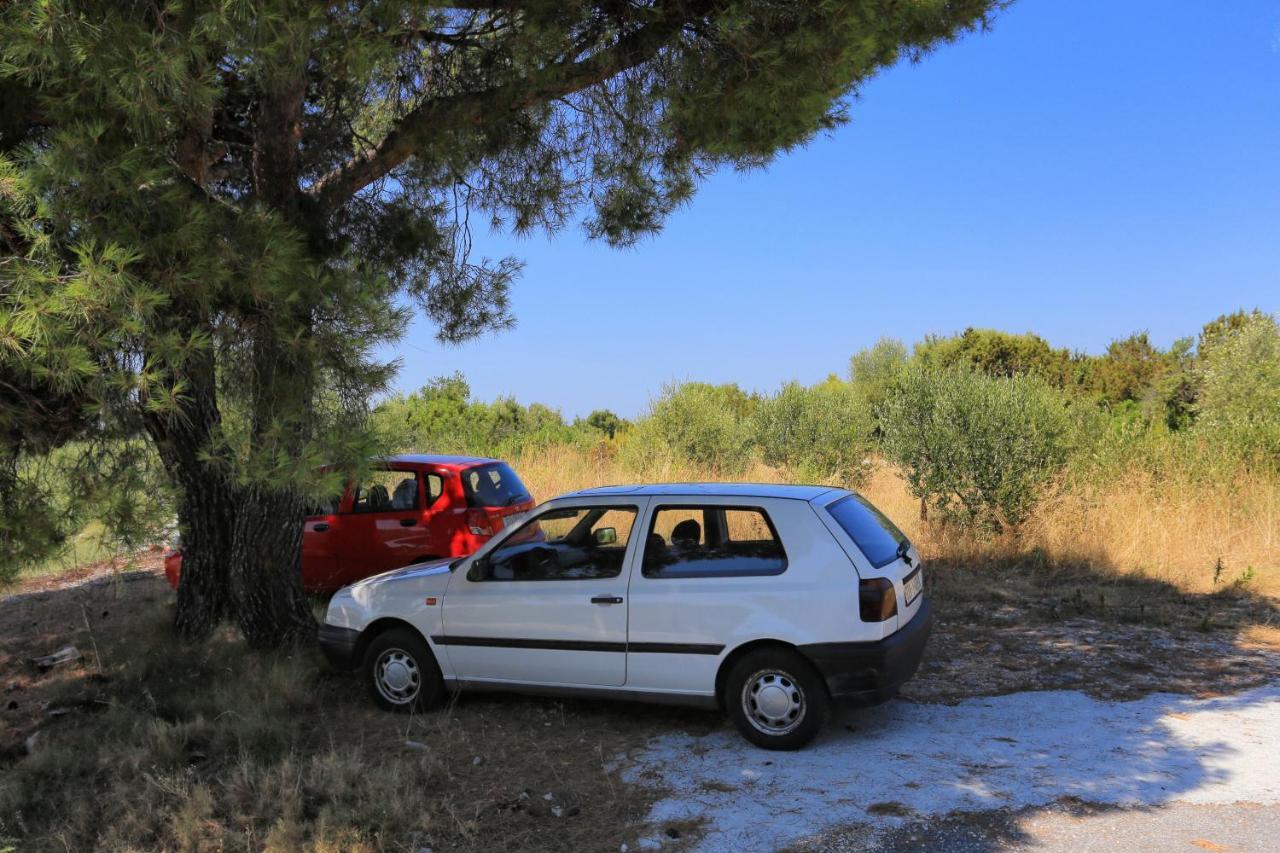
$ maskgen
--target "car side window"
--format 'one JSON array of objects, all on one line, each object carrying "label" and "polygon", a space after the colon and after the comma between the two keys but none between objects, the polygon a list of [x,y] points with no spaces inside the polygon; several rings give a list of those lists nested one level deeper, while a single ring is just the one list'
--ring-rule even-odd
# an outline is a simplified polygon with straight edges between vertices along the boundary
[{"label": "car side window", "polygon": [[419,500],[417,478],[413,471],[373,471],[356,487],[352,512],[359,513],[394,512],[418,509]]},{"label": "car side window", "polygon": [[779,537],[766,511],[759,507],[697,506],[662,506],[656,510],[645,543],[641,575],[650,578],[698,578],[779,575],[787,569],[787,558]]},{"label": "car side window", "polygon": [[621,575],[626,550],[638,509],[633,506],[604,506],[560,509],[542,513],[521,526],[508,541],[474,564],[468,575],[471,581],[542,581],[607,579]]},{"label": "car side window", "polygon": [[443,494],[444,488],[444,480],[441,475],[429,472],[426,476],[426,500],[427,506],[433,505],[438,498]]}]

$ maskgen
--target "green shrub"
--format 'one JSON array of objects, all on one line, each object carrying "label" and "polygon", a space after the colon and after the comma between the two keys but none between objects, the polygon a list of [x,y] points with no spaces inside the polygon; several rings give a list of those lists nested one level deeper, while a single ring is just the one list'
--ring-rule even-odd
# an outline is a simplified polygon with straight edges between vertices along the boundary
[{"label": "green shrub", "polygon": [[666,386],[661,395],[652,405],[648,416],[639,420],[631,431],[624,449],[624,459],[639,471],[651,469],[655,460],[670,462],[686,461],[710,467],[726,475],[741,473],[752,458],[752,432],[750,418],[757,402],[736,386],[691,382]]},{"label": "green shrub", "polygon": [[930,335],[916,345],[914,360],[920,364],[934,369],[969,368],[991,376],[1008,377],[1033,374],[1058,387],[1069,384],[1075,371],[1074,359],[1066,349],[1054,349],[1044,339],[1033,333],[1015,334],[995,330],[969,327],[963,333],[949,337]]},{"label": "green shrub", "polygon": [[582,426],[595,430],[610,439],[614,438],[618,430],[623,426],[624,422],[617,414],[606,408],[592,411],[582,423]]},{"label": "green shrub", "polygon": [[1073,429],[1066,398],[1040,379],[1028,376],[994,377],[961,368],[930,369],[914,364],[903,373],[880,413],[884,453],[902,468],[913,492],[948,519],[996,530],[1021,523],[1067,460]]},{"label": "green shrub", "polygon": [[877,423],[864,394],[851,385],[834,378],[809,388],[794,382],[784,385],[776,395],[760,402],[753,419],[756,439],[766,463],[788,467],[799,480],[823,481],[833,478],[855,486],[864,480],[868,469],[866,462],[873,448],[872,436]]},{"label": "green shrub", "polygon": [[500,398],[491,404],[472,400],[469,385],[461,374],[433,379],[417,391],[407,395],[397,395],[379,405],[373,413],[374,428],[387,447],[397,450],[444,453],[471,453],[503,456],[516,454],[530,447],[599,438],[595,431],[586,425],[572,426],[566,424],[559,411],[538,403],[523,406],[512,398]]},{"label": "green shrub", "polygon": [[1280,327],[1273,316],[1256,313],[1245,318],[1234,328],[1224,330],[1209,346],[1204,346],[1200,362],[1201,382],[1196,429],[1203,435],[1233,455],[1274,465],[1280,462]]},{"label": "green shrub", "polygon": [[875,408],[883,404],[890,390],[907,363],[908,355],[906,346],[895,338],[883,337],[870,348],[861,350],[850,357],[849,372],[850,384],[861,394],[868,404]]}]

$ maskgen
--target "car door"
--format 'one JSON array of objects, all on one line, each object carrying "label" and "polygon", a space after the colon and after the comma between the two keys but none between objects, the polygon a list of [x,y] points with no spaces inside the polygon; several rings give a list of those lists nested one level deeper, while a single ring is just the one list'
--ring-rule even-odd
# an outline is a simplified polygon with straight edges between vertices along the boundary
[{"label": "car door", "polygon": [[535,514],[480,557],[470,561],[451,578],[443,607],[443,632],[432,640],[445,647],[452,667],[463,680],[619,687],[626,679],[627,579],[636,548],[634,534],[641,501],[593,497],[588,503],[553,505]]},{"label": "car door", "polygon": [[391,468],[371,472],[356,484],[352,492],[352,506],[339,518],[340,534],[339,559],[343,583],[350,583],[379,572],[407,565],[424,555],[427,532],[423,524],[422,510],[423,502],[421,481],[415,469]]},{"label": "car door", "polygon": [[341,517],[339,510],[342,496],[334,496],[307,508],[302,541],[301,572],[303,585],[308,592],[319,592],[334,589],[341,585],[340,555],[341,535]]}]

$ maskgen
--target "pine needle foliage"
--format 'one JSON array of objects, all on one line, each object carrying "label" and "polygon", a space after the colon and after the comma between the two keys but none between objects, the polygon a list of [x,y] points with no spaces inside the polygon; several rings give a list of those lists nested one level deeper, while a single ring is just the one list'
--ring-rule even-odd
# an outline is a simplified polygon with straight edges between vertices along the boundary
[{"label": "pine needle foliage", "polygon": [[[589,3],[554,0],[359,0],[0,0],[0,366],[6,381],[0,427],[8,435],[6,491],[22,459],[65,441],[147,436],[174,486],[186,558],[177,615],[180,632],[197,637],[231,614],[255,646],[309,635],[312,618],[296,582],[303,507],[308,493],[328,491],[374,450],[364,409],[395,371],[377,358],[376,345],[399,338],[413,309],[427,313],[443,341],[458,342],[513,323],[507,295],[521,263],[472,255],[473,222],[523,233],[580,224],[589,236],[622,247],[659,230],[667,214],[690,199],[703,175],[724,165],[750,169],[840,123],[859,86],[879,70],[987,23],[1001,0],[663,0]],[[31,557],[16,525],[7,525],[0,545],[6,562]]]}]

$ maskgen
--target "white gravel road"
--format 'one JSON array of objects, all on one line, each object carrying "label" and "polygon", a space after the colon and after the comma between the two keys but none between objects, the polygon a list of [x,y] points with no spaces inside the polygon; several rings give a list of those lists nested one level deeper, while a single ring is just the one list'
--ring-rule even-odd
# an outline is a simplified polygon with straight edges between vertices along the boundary
[{"label": "white gravel road", "polygon": [[628,780],[668,788],[670,795],[655,805],[649,818],[656,823],[703,819],[705,832],[699,850],[769,850],[821,836],[836,826],[859,824],[888,831],[909,821],[961,811],[983,811],[1044,806],[1069,796],[1092,803],[1139,807],[1172,804],[1280,803],[1280,687],[1280,683],[1229,696],[1203,699],[1159,693],[1131,702],[1104,702],[1077,692],[1037,692],[973,699],[951,706],[896,703],[843,714],[814,745],[797,753],[771,753],[751,747],[728,728],[701,738],[677,733],[653,741],[626,773]]}]

